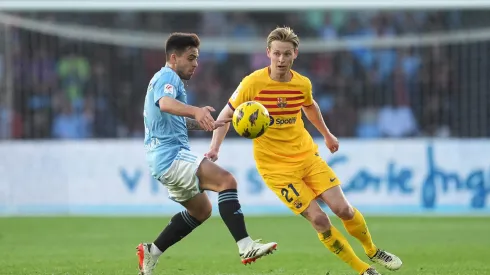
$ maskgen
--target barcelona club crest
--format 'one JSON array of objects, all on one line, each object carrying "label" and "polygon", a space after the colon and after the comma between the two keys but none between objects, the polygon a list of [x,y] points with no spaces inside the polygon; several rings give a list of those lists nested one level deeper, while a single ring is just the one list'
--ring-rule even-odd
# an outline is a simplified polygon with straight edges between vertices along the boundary
[{"label": "barcelona club crest", "polygon": [[287,98],[281,97],[283,98],[277,98],[277,106],[280,108],[285,108],[287,105]]}]

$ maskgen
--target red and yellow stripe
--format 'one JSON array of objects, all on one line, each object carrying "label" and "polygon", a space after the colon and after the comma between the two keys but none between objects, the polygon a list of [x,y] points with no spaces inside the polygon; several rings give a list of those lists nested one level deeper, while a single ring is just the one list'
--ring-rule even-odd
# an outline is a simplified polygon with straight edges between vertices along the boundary
[{"label": "red and yellow stripe", "polygon": [[[301,91],[289,90],[263,90],[253,99],[256,101],[264,105],[268,110],[270,115],[288,115],[295,114],[299,113],[304,102],[304,96]],[[277,104],[279,98],[284,98],[287,103],[286,107],[280,108]]]}]

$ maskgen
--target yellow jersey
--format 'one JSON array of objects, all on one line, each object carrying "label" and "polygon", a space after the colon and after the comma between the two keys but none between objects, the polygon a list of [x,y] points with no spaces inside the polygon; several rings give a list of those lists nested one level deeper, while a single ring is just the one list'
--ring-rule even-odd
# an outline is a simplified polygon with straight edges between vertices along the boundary
[{"label": "yellow jersey", "polygon": [[308,157],[312,157],[317,151],[318,147],[314,142],[311,136],[304,127],[301,110],[303,106],[308,106],[313,104],[312,92],[312,86],[309,79],[292,70],[292,79],[288,82],[280,82],[272,80],[269,75],[269,70],[268,67],[258,70],[245,77],[240,84],[237,89],[230,98],[228,104],[233,110],[242,103],[248,101],[257,101],[264,105],[267,109],[271,118],[270,126],[266,133],[260,137],[253,140],[254,156],[256,162],[257,168],[262,175],[284,171],[291,171],[295,169],[300,170],[303,163]]}]

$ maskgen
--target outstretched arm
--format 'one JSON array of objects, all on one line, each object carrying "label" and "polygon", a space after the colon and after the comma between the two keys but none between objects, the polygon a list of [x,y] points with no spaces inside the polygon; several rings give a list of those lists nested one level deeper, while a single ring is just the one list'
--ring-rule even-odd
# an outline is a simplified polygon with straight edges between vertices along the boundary
[{"label": "outstretched arm", "polygon": [[195,119],[187,118],[185,118],[186,122],[187,129],[190,131],[195,130],[204,130]]},{"label": "outstretched arm", "polygon": [[213,131],[213,135],[210,147],[210,150],[206,155],[210,160],[215,161],[217,160],[220,147],[226,135],[229,130],[230,124],[230,122],[233,116],[233,111],[227,104],[220,113],[217,119],[217,121],[227,121],[227,123],[222,127],[218,128]]},{"label": "outstretched arm", "polygon": [[164,112],[179,116],[183,116],[188,118],[192,118],[196,116],[196,113],[198,113],[200,108],[199,108],[195,106],[185,104],[171,97],[161,97],[158,101],[158,105],[161,111]]},{"label": "outstretched arm", "polygon": [[[186,123],[187,129],[188,131],[197,130],[205,130],[199,123],[197,120],[189,118],[186,118]],[[230,120],[221,120],[218,118],[213,124],[213,130],[224,126],[228,125],[229,121]]]},{"label": "outstretched arm", "polygon": [[[186,117],[186,123],[189,130],[201,130],[212,131],[221,125],[214,120],[210,113],[210,112],[215,111],[214,108],[207,106],[201,108],[190,105],[185,104],[173,98],[169,97],[163,97],[159,99],[158,104],[161,111],[179,116]],[[192,129],[189,128],[190,125]],[[195,119],[190,118],[194,117]]]},{"label": "outstretched arm", "polygon": [[244,78],[235,91],[231,96],[228,102],[224,107],[220,113],[217,120],[226,122],[226,124],[221,127],[214,130],[209,152],[204,155],[213,162],[217,160],[220,147],[230,127],[230,123],[232,120],[235,108],[241,104],[250,100],[253,98],[252,94],[254,94],[254,80],[249,76]]},{"label": "outstretched arm", "polygon": [[233,116],[233,110],[227,105],[225,105],[225,106],[220,113],[217,119],[218,120],[223,120],[230,121],[223,126],[225,127],[221,127],[213,131],[213,135],[211,143],[211,149],[216,149],[216,151],[219,151],[219,149],[228,131],[230,126],[230,122]]}]

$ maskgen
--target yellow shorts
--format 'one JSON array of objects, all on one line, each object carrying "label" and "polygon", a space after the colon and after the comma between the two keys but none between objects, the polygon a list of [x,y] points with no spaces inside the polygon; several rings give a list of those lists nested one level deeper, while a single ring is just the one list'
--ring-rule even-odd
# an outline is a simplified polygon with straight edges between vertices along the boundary
[{"label": "yellow shorts", "polygon": [[268,173],[262,176],[267,186],[296,214],[301,214],[309,205],[313,201],[321,194],[325,191],[331,188],[341,184],[341,183],[335,173],[321,157],[317,153],[314,156],[306,160],[301,170],[287,172],[273,173]]}]

